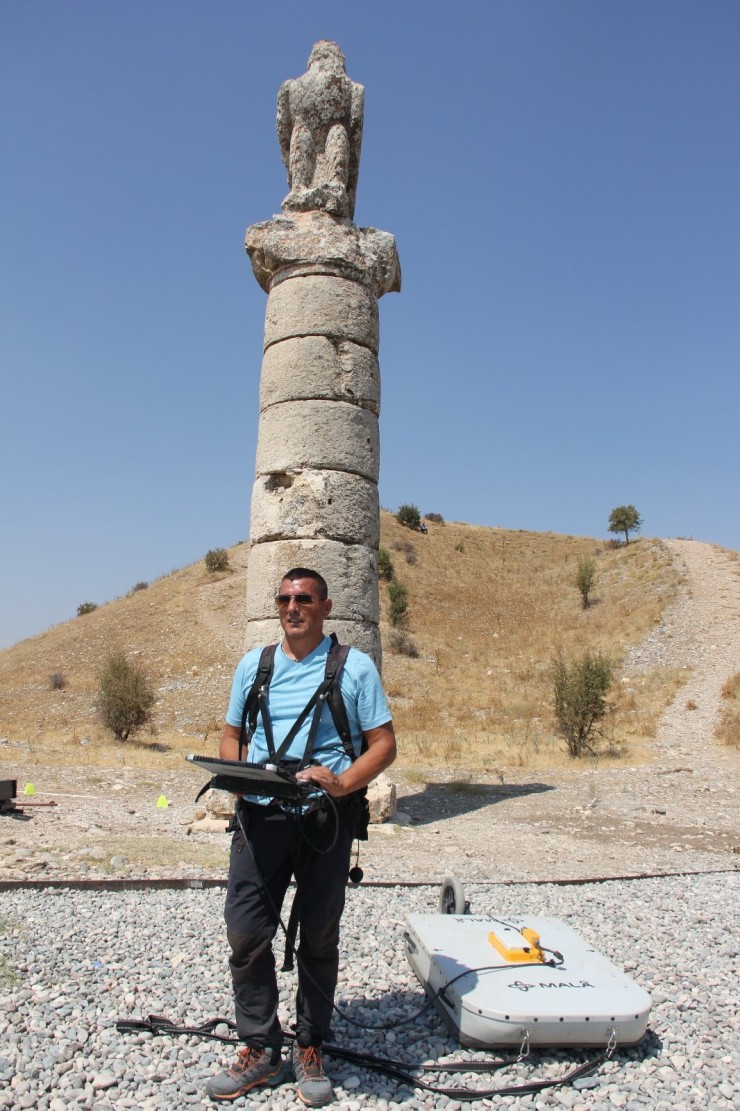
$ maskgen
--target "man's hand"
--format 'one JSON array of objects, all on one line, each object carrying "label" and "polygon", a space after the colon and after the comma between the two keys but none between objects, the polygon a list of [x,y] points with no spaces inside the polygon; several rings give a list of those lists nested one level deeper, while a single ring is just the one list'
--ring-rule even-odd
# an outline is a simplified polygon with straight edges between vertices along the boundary
[{"label": "man's hand", "polygon": [[349,793],[340,780],[329,768],[322,765],[308,767],[296,773],[296,779],[313,783],[319,787],[327,794],[333,797],[341,797]]},{"label": "man's hand", "polygon": [[379,727],[365,732],[366,750],[338,777],[328,768],[320,765],[307,767],[296,774],[296,778],[307,780],[314,783],[333,797],[342,797],[354,792],[370,783],[375,777],[392,763],[396,755],[396,744],[392,721]]}]

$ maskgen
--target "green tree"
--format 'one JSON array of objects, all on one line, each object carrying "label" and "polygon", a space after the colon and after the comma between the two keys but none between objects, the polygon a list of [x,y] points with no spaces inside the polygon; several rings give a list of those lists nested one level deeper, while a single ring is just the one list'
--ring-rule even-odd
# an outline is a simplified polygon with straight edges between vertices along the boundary
[{"label": "green tree", "polygon": [[625,538],[625,543],[629,544],[629,533],[635,531],[639,531],[642,524],[642,519],[636,508],[632,505],[615,507],[610,513],[608,529],[614,534],[624,532]]},{"label": "green tree", "polygon": [[386,548],[382,547],[378,550],[377,562],[379,579],[389,582],[394,578],[394,569],[391,557],[389,552]]},{"label": "green tree", "polygon": [[395,627],[405,627],[408,619],[408,592],[407,587],[396,579],[389,583],[388,594],[389,592],[389,620],[391,625]]},{"label": "green tree", "polygon": [[77,608],[77,615],[80,616],[86,615],[93,612],[98,608],[97,604],[90,602],[82,602]]},{"label": "green tree", "polygon": [[229,566],[229,560],[228,553],[224,548],[210,549],[204,558],[206,568],[209,573],[213,573],[227,570]]},{"label": "green tree", "polygon": [[119,741],[125,741],[151,720],[155,696],[143,671],[138,665],[129,662],[121,650],[115,649],[108,654],[104,661],[98,677],[97,709],[103,724],[110,729]]},{"label": "green tree", "polygon": [[400,506],[395,516],[397,521],[402,525],[411,529],[418,530],[421,520],[421,515],[417,506],[410,504],[405,504]]},{"label": "green tree", "polygon": [[568,663],[560,650],[552,660],[552,675],[554,698],[554,708],[558,731],[565,740],[569,754],[573,757],[580,757],[586,752],[594,753],[595,749],[595,740],[600,731],[598,726],[609,710],[606,697],[613,680],[614,668],[612,660],[600,652],[592,653],[588,651]]},{"label": "green tree", "polygon": [[593,557],[583,556],[579,556],[576,572],[574,579],[574,584],[581,593],[583,608],[588,608],[590,605],[590,594],[594,584],[596,576],[596,561]]}]

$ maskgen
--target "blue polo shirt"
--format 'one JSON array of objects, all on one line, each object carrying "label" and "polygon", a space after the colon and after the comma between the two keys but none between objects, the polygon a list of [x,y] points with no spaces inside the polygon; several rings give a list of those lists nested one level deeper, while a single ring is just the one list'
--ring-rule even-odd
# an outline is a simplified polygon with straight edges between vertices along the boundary
[{"label": "blue polo shirt", "polygon": [[[290,660],[280,644],[276,650],[268,694],[268,705],[276,751],[324,678],[325,668],[331,641],[326,635],[315,650],[300,661]],[[361,753],[362,733],[390,722],[391,716],[378,672],[369,655],[351,647],[340,675],[339,684],[347,714],[356,756]],[[312,757],[339,776],[351,763],[336,730],[329,707],[324,703]],[[238,664],[234,677],[226,722],[236,728],[240,727],[244,705],[256,675],[262,650],[259,646],[247,653]],[[247,757],[252,763],[267,763],[270,759],[260,713]],[[313,713],[309,713],[283,759],[300,761],[305,751]]]}]

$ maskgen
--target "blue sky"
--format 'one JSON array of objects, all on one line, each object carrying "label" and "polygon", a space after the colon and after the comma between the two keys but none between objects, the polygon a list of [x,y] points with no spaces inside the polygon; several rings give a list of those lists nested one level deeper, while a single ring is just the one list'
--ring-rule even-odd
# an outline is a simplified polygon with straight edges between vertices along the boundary
[{"label": "blue sky", "polygon": [[604,537],[611,508],[632,502],[643,515],[645,535],[691,536],[740,549],[740,142],[740,5],[734,0],[378,0],[281,4],[227,0],[1,0],[0,9],[2,126],[0,355],[2,370],[1,424],[0,646],[72,617],[81,601],[103,602],[248,535],[265,299],[242,247],[246,226],[276,214],[287,189],[275,128],[276,94],[283,80],[303,73],[312,43],[330,37],[343,46],[350,76],[366,86],[365,127],[355,222],[395,233],[403,270],[404,290],[381,300],[381,503],[392,510],[405,501],[463,522]]}]

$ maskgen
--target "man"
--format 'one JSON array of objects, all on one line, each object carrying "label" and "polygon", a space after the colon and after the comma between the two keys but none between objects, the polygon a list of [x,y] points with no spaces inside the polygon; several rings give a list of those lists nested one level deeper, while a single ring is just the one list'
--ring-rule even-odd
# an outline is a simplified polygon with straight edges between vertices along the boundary
[{"label": "man", "polygon": [[[272,943],[290,876],[295,873],[300,927],[297,957],[296,1037],[291,1058],[300,1100],[310,1107],[322,1106],[333,1098],[332,1086],[323,1069],[321,1044],[329,1035],[338,971],[339,929],[358,810],[356,793],[393,762],[397,751],[392,722],[377,670],[368,656],[352,647],[338,679],[351,731],[355,760],[347,755],[326,702],[323,707],[312,753],[314,763],[296,774],[330,796],[332,804],[317,808],[306,806],[298,813],[265,798],[238,799],[238,826],[233,838],[225,910],[238,1035],[245,1044],[233,1065],[207,1082],[207,1093],[216,1100],[234,1100],[258,1085],[277,1085],[284,1080],[281,1052],[283,1034],[277,1014],[278,992]],[[323,679],[331,641],[322,628],[333,607],[325,580],[314,570],[296,567],[285,574],[275,600],[284,637],[276,650],[268,694],[268,715],[277,751]],[[219,753],[223,759],[238,760],[243,709],[258,668],[261,650],[253,649],[238,663]],[[261,713],[249,747],[248,760],[256,764],[271,761]],[[300,760],[305,752],[313,714],[308,714],[285,754],[285,760]]]}]

